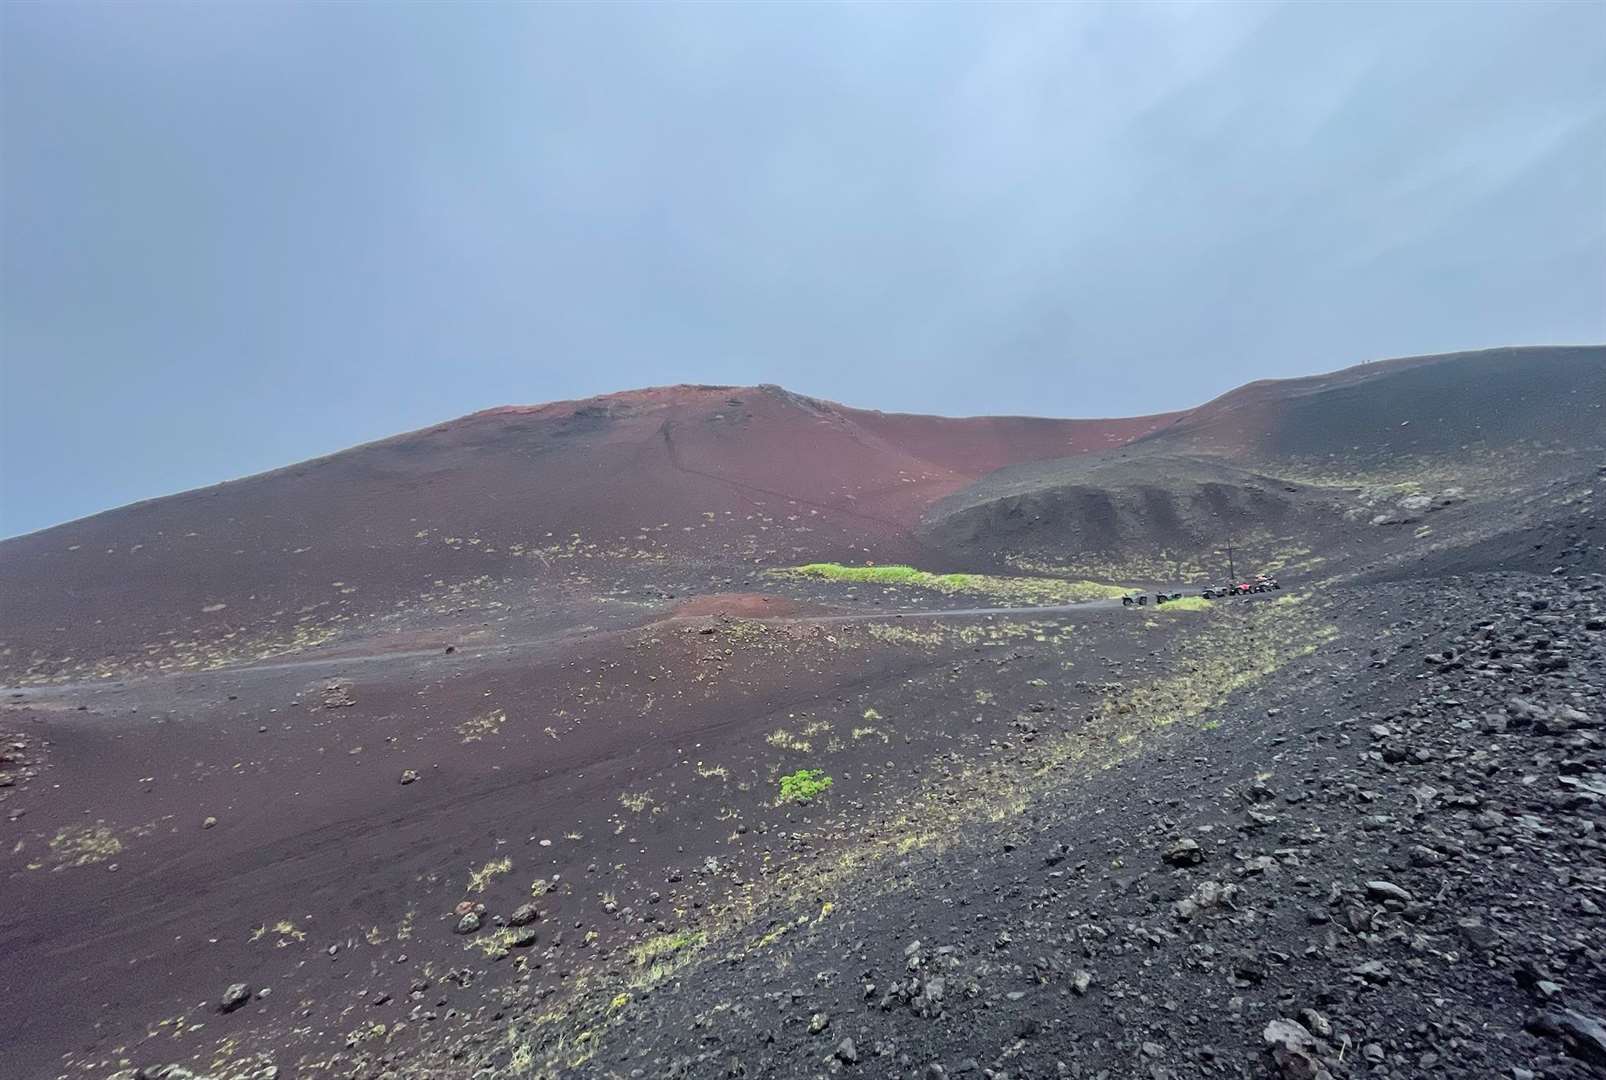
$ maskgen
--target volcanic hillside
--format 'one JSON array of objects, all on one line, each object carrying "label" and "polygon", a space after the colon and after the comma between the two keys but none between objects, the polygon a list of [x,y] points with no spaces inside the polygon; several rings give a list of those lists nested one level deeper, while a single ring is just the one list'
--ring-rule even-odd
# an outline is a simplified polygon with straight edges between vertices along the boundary
[{"label": "volcanic hillside", "polygon": [[0,660],[5,678],[107,671],[122,663],[245,656],[296,649],[413,606],[449,610],[455,597],[495,582],[551,582],[576,564],[590,566],[690,560],[727,565],[779,565],[823,559],[901,561],[923,554],[912,530],[929,505],[1004,464],[1109,448],[1158,429],[1171,415],[1124,420],[957,419],[864,412],[773,388],[679,386],[541,406],[499,408],[264,475],[138,504],[0,543]]},{"label": "volcanic hillside", "polygon": [[[921,536],[935,546],[995,564],[1141,580],[1201,580],[1221,573],[1226,545],[1235,544],[1246,566],[1276,570],[1322,567],[1324,572],[1432,557],[1468,568],[1556,557],[1543,542],[1518,552],[1494,538],[1522,522],[1568,516],[1569,494],[1591,490],[1606,444],[1606,350],[1595,347],[1507,349],[1386,361],[1310,378],[1253,383],[1176,417],[1123,447],[1004,467],[928,511]],[[1482,542],[1488,554],[1469,560],[1454,553]]]},{"label": "volcanic hillside", "polygon": [[[485,413],[250,479],[148,502],[0,544],[0,1077],[26,1079],[612,1080],[814,1076],[1334,1080],[1505,1075],[1580,1080],[1606,1066],[1606,713],[1605,350],[1591,347],[1418,358],[1243,389],[1186,414],[1125,420],[939,419],[858,411],[771,389],[680,387]],[[1277,570],[1281,589],[1212,601],[1189,585],[1222,575],[1227,540],[1240,573]],[[1136,587],[1193,593],[1184,602],[1122,604]]]}]

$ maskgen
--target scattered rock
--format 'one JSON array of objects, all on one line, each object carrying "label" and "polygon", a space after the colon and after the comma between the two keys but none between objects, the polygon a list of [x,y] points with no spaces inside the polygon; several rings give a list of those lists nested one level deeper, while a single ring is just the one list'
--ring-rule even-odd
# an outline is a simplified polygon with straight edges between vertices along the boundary
[{"label": "scattered rock", "polygon": [[339,682],[332,682],[323,687],[320,696],[320,704],[323,709],[334,709],[354,706],[356,702],[350,684]]},{"label": "scattered rock", "polygon": [[1561,1039],[1572,1054],[1596,1065],[1606,1067],[1606,1024],[1599,1018],[1568,1009],[1562,1009],[1541,1014],[1529,1026],[1541,1034]]},{"label": "scattered rock", "polygon": [[1288,1080],[1330,1080],[1331,1075],[1317,1057],[1317,1041],[1311,1033],[1299,1023],[1282,1018],[1268,1022],[1263,1031],[1263,1039],[1280,1076]]},{"label": "scattered rock", "polygon": [[1371,899],[1382,901],[1392,900],[1402,903],[1409,903],[1412,899],[1411,894],[1406,890],[1386,880],[1371,880],[1366,883],[1367,894]]},{"label": "scattered rock", "polygon": [[1362,963],[1351,968],[1351,973],[1369,983],[1380,984],[1387,983],[1391,977],[1391,972],[1383,961],[1374,959]]},{"label": "scattered rock", "polygon": [[1322,1014],[1313,1009],[1306,1008],[1300,1010],[1298,1017],[1300,1023],[1309,1032],[1319,1038],[1325,1040],[1331,1038],[1333,1032],[1330,1021]]},{"label": "scattered rock", "polygon": [[1204,854],[1199,844],[1190,838],[1181,838],[1169,845],[1165,851],[1163,857],[1165,862],[1174,866],[1193,866],[1204,862]]}]

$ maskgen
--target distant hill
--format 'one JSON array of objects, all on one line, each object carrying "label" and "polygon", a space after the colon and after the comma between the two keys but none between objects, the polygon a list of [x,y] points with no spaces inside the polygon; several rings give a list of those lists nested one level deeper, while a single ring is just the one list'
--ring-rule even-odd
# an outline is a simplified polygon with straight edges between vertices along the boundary
[{"label": "distant hill", "polygon": [[1179,416],[1142,441],[1170,452],[1201,452],[1268,460],[1334,458],[1355,464],[1395,459],[1403,455],[1440,454],[1505,447],[1519,443],[1565,445],[1606,439],[1606,346],[1505,348],[1381,361],[1318,376],[1251,383]]},{"label": "distant hill", "polygon": [[373,618],[443,586],[485,578],[541,581],[557,560],[627,564],[644,560],[695,559],[733,565],[780,564],[816,559],[910,559],[920,553],[913,529],[929,506],[1002,465],[1120,446],[1172,419],[1056,420],[1003,417],[955,419],[861,411],[766,387],[674,386],[536,406],[494,409],[273,472],[134,505],[0,543],[0,652],[13,673],[43,660],[125,655],[222,638],[283,645],[305,639],[312,628]]},{"label": "distant hill", "polygon": [[1535,486],[1572,479],[1578,491],[1588,491],[1606,455],[1606,347],[1504,349],[1392,360],[1307,378],[1252,383],[1187,412],[1120,448],[1004,467],[938,504],[926,516],[920,535],[936,548],[991,563],[1150,580],[1197,580],[1225,573],[1225,545],[1236,542],[1249,566],[1315,568],[1423,556],[1448,544],[1477,543],[1508,561],[1519,554],[1489,537],[1549,512],[1532,497]]},{"label": "distant hill", "polygon": [[1207,551],[1232,536],[1262,547],[1255,557],[1288,565],[1328,540],[1366,535],[1337,489],[1411,482],[1402,469],[1445,487],[1479,469],[1495,477],[1578,466],[1606,441],[1606,348],[1513,349],[1388,361],[1309,378],[1253,383],[1188,412],[1124,419],[943,418],[859,410],[769,387],[673,386],[544,405],[498,408],[262,475],[141,503],[0,543],[0,673],[10,677],[229,643],[237,651],[278,652],[389,616],[424,599],[449,609],[451,589],[494,582],[539,588],[559,564],[614,568],[658,562],[746,569],[824,560],[1062,568],[1110,578],[1208,577]]}]

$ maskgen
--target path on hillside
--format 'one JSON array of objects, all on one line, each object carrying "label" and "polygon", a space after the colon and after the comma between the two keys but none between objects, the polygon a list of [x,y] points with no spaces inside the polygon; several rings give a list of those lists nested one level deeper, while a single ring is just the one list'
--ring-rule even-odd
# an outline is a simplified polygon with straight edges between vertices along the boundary
[{"label": "path on hillside", "polygon": [[[443,646],[424,649],[347,653],[336,656],[309,656],[293,659],[242,663],[197,670],[177,670],[134,675],[117,679],[97,679],[27,686],[0,686],[0,692],[14,705],[90,690],[121,690],[158,680],[215,675],[255,675],[297,670],[342,669],[348,666],[430,658],[457,661],[503,656],[540,646],[550,646],[607,634],[629,632],[657,622],[700,622],[722,617],[716,613],[712,615],[683,616],[667,615],[642,624],[614,629],[588,626],[539,637],[527,638],[479,647],[455,645],[451,654],[446,653]],[[786,616],[742,616],[741,620],[782,624],[840,624],[894,620],[1047,616],[1121,608],[1119,597],[1061,604],[1028,606],[984,606],[960,608],[928,608]],[[1149,612],[1163,605],[1148,605],[1133,612]],[[1265,599],[1269,596],[1250,596],[1241,600]]]}]

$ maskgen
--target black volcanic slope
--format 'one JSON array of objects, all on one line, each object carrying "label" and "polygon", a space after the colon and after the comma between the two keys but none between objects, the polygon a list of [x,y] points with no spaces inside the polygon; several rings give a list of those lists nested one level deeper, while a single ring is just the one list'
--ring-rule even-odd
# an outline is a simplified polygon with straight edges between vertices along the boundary
[{"label": "black volcanic slope", "polygon": [[[926,516],[920,534],[934,545],[997,564],[1043,565],[1159,580],[1163,566],[1182,567],[1181,578],[1198,581],[1217,572],[1218,554],[1230,540],[1246,548],[1251,561],[1285,563],[1318,553],[1328,568],[1431,555],[1437,565],[1490,568],[1517,554],[1494,537],[1533,518],[1571,513],[1565,501],[1548,506],[1533,495],[1551,482],[1586,491],[1606,458],[1606,348],[1501,349],[1385,362],[1306,379],[1252,384],[1183,415],[1147,436],[1108,451],[1005,467],[940,502]],[[1445,551],[1466,544],[1490,555],[1455,560]]]}]

